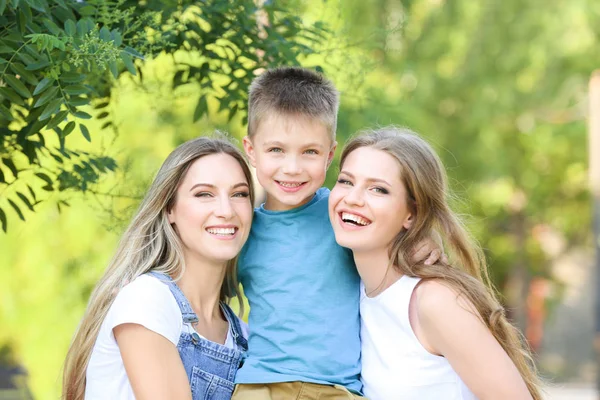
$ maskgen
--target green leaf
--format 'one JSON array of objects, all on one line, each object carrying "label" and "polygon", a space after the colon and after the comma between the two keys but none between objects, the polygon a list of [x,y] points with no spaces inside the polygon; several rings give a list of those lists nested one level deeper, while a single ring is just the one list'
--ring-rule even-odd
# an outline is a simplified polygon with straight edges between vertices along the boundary
[{"label": "green leaf", "polygon": [[50,66],[50,64],[49,60],[45,59],[37,62],[30,63],[29,62],[25,68],[30,71],[34,71],[37,70]]},{"label": "green leaf", "polygon": [[132,56],[140,59],[144,59],[144,56],[140,53],[134,49],[130,47],[126,47],[123,51],[128,54]]},{"label": "green leaf", "polygon": [[21,78],[27,82],[32,85],[38,85],[39,83],[38,79],[21,64],[19,63],[13,63],[12,65],[11,63],[11,68],[16,74],[20,75]]},{"label": "green leaf", "polygon": [[96,12],[96,8],[90,5],[86,5],[86,6],[80,8],[78,11],[81,15],[86,16],[91,16],[95,14]]},{"label": "green leaf", "polygon": [[100,109],[105,108],[111,103],[108,101],[104,102],[102,102],[94,105],[94,109]]},{"label": "green leaf", "polygon": [[14,9],[18,8],[20,1],[18,0],[11,0],[11,2],[13,9]]},{"label": "green leaf", "polygon": [[122,37],[120,33],[117,29],[113,29],[113,31],[111,31],[112,40],[113,40],[115,45],[117,46],[121,46],[122,42]]},{"label": "green leaf", "polygon": [[47,103],[51,100],[55,98],[58,93],[59,89],[59,88],[55,86],[49,90],[43,93],[36,102],[35,101],[34,108],[36,108],[42,106]]},{"label": "green leaf", "polygon": [[54,83],[54,80],[50,78],[44,78],[39,83],[34,90],[33,95],[35,96],[43,92],[48,88]]},{"label": "green leaf", "polygon": [[102,113],[98,114],[96,118],[98,119],[102,119],[108,117],[109,115],[109,113],[105,111],[106,112],[100,112]]},{"label": "green leaf", "polygon": [[53,182],[51,178],[47,175],[43,173],[39,172],[34,174],[41,179],[45,181],[48,185],[52,186],[53,184]]},{"label": "green leaf", "polygon": [[25,221],[25,219],[20,209],[17,205],[17,204],[12,201],[11,199],[7,199],[9,203],[13,208],[18,215],[21,220],[24,221]]},{"label": "green leaf", "polygon": [[63,134],[65,137],[69,135],[74,129],[76,125],[77,124],[73,121],[71,121],[67,123],[63,130]]},{"label": "green leaf", "polygon": [[51,120],[47,125],[47,129],[52,129],[56,127],[65,120],[69,113],[69,111],[65,110],[58,112]]},{"label": "green leaf", "polygon": [[42,13],[46,11],[43,6],[36,1],[34,0],[26,0],[26,1],[31,7],[40,12],[42,12]]},{"label": "green leaf", "polygon": [[100,37],[103,41],[108,42],[112,41],[111,33],[109,29],[105,26],[100,30],[99,35]]},{"label": "green leaf", "polygon": [[44,19],[43,22],[44,26],[53,34],[56,36],[60,36],[60,35],[62,31],[52,20],[48,19]]},{"label": "green leaf", "polygon": [[81,111],[78,111],[73,114],[73,115],[78,118],[83,119],[91,119],[92,117],[91,115],[85,112]]},{"label": "green leaf", "polygon": [[13,161],[9,158],[3,158],[2,161],[10,170],[15,178],[18,178],[18,171]]},{"label": "green leaf", "polygon": [[137,73],[131,57],[128,53],[124,52],[121,52],[121,58],[125,66],[130,73],[135,76]]},{"label": "green leaf", "polygon": [[11,112],[10,111],[6,106],[2,105],[0,105],[0,116],[1,114],[5,119],[10,121],[14,120],[14,117],[13,117]]},{"label": "green leaf", "polygon": [[67,83],[77,83],[81,82],[85,80],[85,75],[73,72],[63,72],[60,76],[60,80]]},{"label": "green leaf", "polygon": [[10,88],[6,87],[0,87],[0,95],[16,104],[20,105],[24,105],[24,101],[21,96],[20,96],[14,91]]},{"label": "green leaf", "polygon": [[118,78],[119,75],[117,63],[115,61],[111,61],[108,65],[109,65],[109,68],[112,74],[115,79]]},{"label": "green leaf", "polygon": [[66,21],[64,25],[65,31],[66,32],[68,36],[73,37],[77,31],[77,29],[74,21],[70,19]]},{"label": "green leaf", "polygon": [[0,168],[0,183],[4,183],[6,182],[4,174]]},{"label": "green leaf", "polygon": [[64,92],[70,95],[77,95],[86,94],[90,92],[90,89],[82,85],[72,85],[64,88]]},{"label": "green leaf", "polygon": [[0,0],[0,15],[3,15],[6,8],[7,2],[6,0]]},{"label": "green leaf", "polygon": [[32,97],[30,92],[24,84],[18,79],[14,76],[9,74],[5,74],[4,79],[17,93],[23,97],[28,98]]},{"label": "green leaf", "polygon": [[87,105],[89,105],[90,101],[90,99],[83,97],[77,96],[73,96],[69,98],[68,103],[70,105],[75,107],[79,107]]},{"label": "green leaf", "polygon": [[88,129],[85,125],[81,124],[79,126],[82,134],[85,139],[89,142],[91,142],[91,137]]},{"label": "green leaf", "polygon": [[33,190],[29,184],[27,184],[27,185],[29,192],[30,193],[32,198],[33,198],[34,202],[37,202],[37,198],[34,191]]},{"label": "green leaf", "polygon": [[63,99],[62,98],[58,98],[49,103],[45,108],[39,119],[43,121],[59,110],[62,103],[63,103]]},{"label": "green leaf", "polygon": [[0,220],[2,227],[2,229],[6,234],[7,230],[7,220],[5,212],[1,209],[0,210]]},{"label": "green leaf", "polygon": [[91,30],[87,18],[85,18],[78,21],[77,20],[76,28],[77,36],[82,37]]},{"label": "green leaf", "polygon": [[34,211],[35,211],[32,204],[31,203],[27,197],[21,193],[17,191],[16,193],[17,195],[28,208],[29,210]]},{"label": "green leaf", "polygon": [[21,9],[17,11],[17,25],[19,32],[23,34],[26,32],[27,18],[27,17],[23,9]]},{"label": "green leaf", "polygon": [[207,101],[205,96],[201,96],[199,100],[195,109],[193,117],[193,122],[194,122],[198,121],[201,117],[207,113],[208,109]]}]

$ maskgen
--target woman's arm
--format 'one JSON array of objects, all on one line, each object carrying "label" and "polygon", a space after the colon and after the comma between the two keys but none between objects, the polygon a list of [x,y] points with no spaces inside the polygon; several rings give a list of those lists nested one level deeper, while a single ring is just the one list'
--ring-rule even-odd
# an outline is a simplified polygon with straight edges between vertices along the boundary
[{"label": "woman's arm", "polygon": [[417,336],[425,348],[432,353],[444,356],[475,396],[481,400],[532,399],[524,381],[513,362],[483,322],[472,304],[447,286],[435,281],[425,281],[416,288],[411,301],[411,323]]},{"label": "woman's arm", "polygon": [[126,323],[116,326],[113,330],[124,364],[126,372],[136,398],[141,400],[152,399],[181,399],[192,400],[191,391],[185,370],[177,349],[170,341],[163,336],[146,328],[142,325],[131,323]]}]

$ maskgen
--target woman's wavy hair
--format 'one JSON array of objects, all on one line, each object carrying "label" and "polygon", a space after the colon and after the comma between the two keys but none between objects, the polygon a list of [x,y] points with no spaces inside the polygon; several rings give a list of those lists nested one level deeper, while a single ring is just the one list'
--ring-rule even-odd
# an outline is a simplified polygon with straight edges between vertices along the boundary
[{"label": "woman's wavy hair", "polygon": [[[520,332],[507,319],[488,276],[485,257],[481,248],[470,236],[459,218],[450,208],[447,200],[449,192],[445,170],[441,161],[429,144],[415,133],[407,129],[392,126],[361,133],[350,140],[343,149],[340,163],[341,167],[350,153],[359,148],[368,147],[383,151],[395,159],[400,167],[402,181],[407,191],[407,201],[414,218],[410,229],[404,229],[394,238],[389,249],[390,267],[396,268],[401,274],[428,280],[436,280],[450,287],[474,305],[478,315],[515,364],[535,400],[542,400],[540,382],[535,365],[525,341]],[[452,262],[429,265],[412,262],[411,256],[416,245],[432,235],[434,229],[441,235]]]},{"label": "woman's wavy hair", "polygon": [[[177,147],[167,158],[162,165],[131,222],[122,237],[112,260],[91,294],[87,309],[77,330],[66,357],[63,373],[63,389],[62,398],[66,400],[82,400],[85,394],[86,372],[93,348],[103,321],[119,290],[129,282],[150,271],[155,271],[170,275],[175,281],[182,276],[185,268],[181,241],[168,220],[167,214],[175,204],[177,190],[190,167],[199,158],[214,154],[226,154],[236,159],[242,169],[249,186],[251,204],[254,204],[254,191],[251,173],[243,155],[224,135],[217,132],[214,138],[200,137],[186,142]],[[220,292],[220,301],[228,302],[232,297],[237,297],[241,308],[242,303],[237,277],[237,258],[228,262],[226,273]]]}]

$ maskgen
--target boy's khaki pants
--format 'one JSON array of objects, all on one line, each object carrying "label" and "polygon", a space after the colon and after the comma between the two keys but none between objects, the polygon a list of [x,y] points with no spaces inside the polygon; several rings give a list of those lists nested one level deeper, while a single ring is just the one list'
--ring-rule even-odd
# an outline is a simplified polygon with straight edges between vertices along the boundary
[{"label": "boy's khaki pants", "polygon": [[366,400],[366,398],[352,393],[342,386],[338,385],[333,386],[303,382],[296,381],[294,382],[289,382],[262,384],[237,384],[231,400],[355,400],[357,399]]}]

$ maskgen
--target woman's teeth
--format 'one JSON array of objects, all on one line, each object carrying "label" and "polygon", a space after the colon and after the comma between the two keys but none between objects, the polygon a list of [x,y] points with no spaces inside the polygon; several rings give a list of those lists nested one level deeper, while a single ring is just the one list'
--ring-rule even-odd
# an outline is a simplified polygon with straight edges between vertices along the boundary
[{"label": "woman's teeth", "polygon": [[208,227],[207,232],[214,235],[220,235],[224,236],[229,235],[233,235],[235,232],[235,228],[209,228]]},{"label": "woman's teeth", "polygon": [[364,218],[360,216],[353,214],[348,213],[346,212],[342,212],[341,217],[344,222],[348,222],[363,226],[369,225],[371,222]]}]

